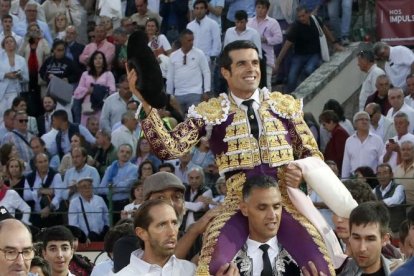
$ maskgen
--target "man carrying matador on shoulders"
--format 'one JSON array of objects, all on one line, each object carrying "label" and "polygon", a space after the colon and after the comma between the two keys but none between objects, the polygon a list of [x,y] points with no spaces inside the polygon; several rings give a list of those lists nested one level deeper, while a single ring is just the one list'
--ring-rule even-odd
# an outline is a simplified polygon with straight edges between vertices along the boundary
[{"label": "man carrying matador on shoulders", "polygon": [[227,194],[222,211],[210,223],[205,234],[197,271],[197,275],[214,275],[223,264],[229,263],[244,244],[248,236],[248,228],[246,218],[238,211],[243,185],[247,178],[260,174],[264,174],[277,178],[282,195],[283,210],[280,227],[277,237],[279,243],[289,252],[300,267],[307,266],[311,260],[319,270],[327,275],[335,275],[335,271],[345,260],[335,235],[313,205],[309,198],[298,188],[303,179],[322,197],[325,202],[337,215],[347,218],[356,204],[347,190],[324,162],[311,133],[303,119],[302,101],[295,99],[291,96],[258,88],[261,76],[258,50],[254,44],[249,41],[236,41],[229,44],[224,48],[219,60],[222,74],[226,80],[229,88],[228,92],[189,108],[187,119],[170,131],[165,128],[157,110],[165,104],[161,74],[156,63],[142,62],[143,51],[136,49],[138,34],[134,32],[128,44],[128,78],[132,92],[141,102],[143,118],[141,122],[142,129],[154,152],[164,160],[178,157],[191,149],[203,136],[207,136],[220,174],[226,176]]}]

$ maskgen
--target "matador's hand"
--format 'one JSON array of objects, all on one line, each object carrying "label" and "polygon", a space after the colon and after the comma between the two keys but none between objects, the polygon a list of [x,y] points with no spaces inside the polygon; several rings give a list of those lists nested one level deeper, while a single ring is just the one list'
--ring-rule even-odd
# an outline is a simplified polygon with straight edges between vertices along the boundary
[{"label": "matador's hand", "polygon": [[285,180],[287,185],[294,188],[298,188],[300,185],[303,179],[303,175],[301,169],[295,165],[291,163],[286,167]]}]

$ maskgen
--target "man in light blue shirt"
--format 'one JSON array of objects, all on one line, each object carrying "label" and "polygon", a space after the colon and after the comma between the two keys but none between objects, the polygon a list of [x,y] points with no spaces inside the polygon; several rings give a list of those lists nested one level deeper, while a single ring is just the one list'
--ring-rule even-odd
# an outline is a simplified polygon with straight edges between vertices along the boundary
[{"label": "man in light blue shirt", "polygon": [[36,4],[32,3],[28,3],[25,8],[26,20],[23,20],[19,22],[16,26],[14,30],[17,35],[24,37],[26,34],[28,25],[31,23],[37,23],[43,34],[43,36],[48,42],[50,47],[52,46],[53,42],[53,40],[48,25],[44,22],[40,20],[37,20],[38,7]]},{"label": "man in light blue shirt", "polygon": [[115,224],[117,220],[119,220],[120,216],[119,212],[123,209],[125,205],[129,204],[129,196],[131,187],[134,181],[136,181],[138,177],[138,167],[130,162],[130,159],[132,155],[132,149],[131,145],[127,144],[123,144],[118,147],[118,160],[113,162],[106,170],[103,178],[101,183],[99,187],[100,188],[98,193],[107,196],[110,194],[109,190],[110,186],[112,190],[111,193],[112,197],[107,199],[108,201],[112,200],[113,208],[113,221]]},{"label": "man in light blue shirt", "polygon": [[[76,147],[71,150],[71,155],[72,159],[73,167],[67,170],[65,174],[64,179],[63,187],[68,188],[62,192],[62,196],[65,200],[69,200],[69,199],[77,197],[78,195],[76,192],[76,184],[79,179],[86,177],[91,177],[93,180],[93,186],[96,190],[99,186],[100,178],[98,171],[93,167],[87,164],[86,163],[87,157],[87,153],[85,149],[81,147],[80,148]],[[96,192],[99,193],[99,190]]]}]

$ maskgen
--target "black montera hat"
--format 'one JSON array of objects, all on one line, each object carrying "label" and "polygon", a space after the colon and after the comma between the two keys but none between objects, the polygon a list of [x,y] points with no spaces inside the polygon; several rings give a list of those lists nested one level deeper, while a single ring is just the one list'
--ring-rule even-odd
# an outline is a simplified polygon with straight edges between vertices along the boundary
[{"label": "black montera hat", "polygon": [[167,102],[167,97],[164,91],[163,79],[160,67],[154,54],[147,44],[148,40],[147,36],[143,31],[139,30],[131,34],[128,40],[127,50],[128,64],[128,68],[136,70],[138,78],[136,86],[141,93],[144,99],[154,108],[164,108]]},{"label": "black montera hat", "polygon": [[4,206],[0,206],[0,221],[2,221],[6,219],[13,218],[14,218],[8,211]]}]

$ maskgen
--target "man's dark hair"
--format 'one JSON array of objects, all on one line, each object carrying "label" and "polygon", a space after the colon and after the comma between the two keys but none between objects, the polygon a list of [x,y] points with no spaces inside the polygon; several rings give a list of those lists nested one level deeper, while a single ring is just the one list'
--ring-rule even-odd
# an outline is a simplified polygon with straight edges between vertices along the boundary
[{"label": "man's dark hair", "polygon": [[231,51],[242,49],[253,49],[259,54],[258,48],[256,46],[253,42],[246,40],[236,40],[226,45],[223,50],[220,56],[219,60],[220,68],[222,67],[230,71],[231,71],[231,68],[232,60],[229,54],[230,54]]},{"label": "man's dark hair", "polygon": [[6,117],[7,117],[11,114],[15,112],[12,108],[8,108],[10,109],[6,109],[3,114],[3,118]]},{"label": "man's dark hair", "polygon": [[46,97],[47,98],[51,99],[54,103],[55,106],[57,104],[56,100],[52,97],[48,95],[45,95],[42,99],[42,103],[43,105],[43,101]]},{"label": "man's dark hair", "polygon": [[193,9],[195,9],[195,6],[201,3],[204,4],[206,10],[207,8],[208,10],[208,2],[205,0],[196,0],[193,5]]},{"label": "man's dark hair", "polygon": [[18,106],[21,102],[25,102],[27,105],[27,102],[25,98],[21,96],[18,96],[14,98],[12,102],[12,108],[14,108]]},{"label": "man's dark hair", "polygon": [[268,11],[270,7],[270,3],[269,0],[256,0],[255,6],[257,7],[258,5],[262,5],[266,7],[266,8]]},{"label": "man's dark hair", "polygon": [[242,194],[244,200],[248,198],[250,195],[252,190],[258,188],[264,189],[271,188],[278,188],[278,184],[275,178],[265,175],[258,175],[252,177],[248,179],[247,180],[243,187]]},{"label": "man's dark hair", "polygon": [[104,238],[104,251],[108,253],[112,253],[115,242],[124,236],[130,235],[134,235],[134,230],[132,224],[128,224],[124,223],[124,224],[114,226],[114,227],[110,228]]},{"label": "man's dark hair", "polygon": [[29,143],[30,145],[33,141],[38,140],[40,144],[41,144],[44,148],[46,144],[45,143],[43,139],[37,136],[33,136],[30,140]]},{"label": "man's dark hair", "polygon": [[180,33],[179,37],[180,41],[185,35],[194,35],[194,34],[191,30],[187,29],[185,29]]},{"label": "man's dark hair", "polygon": [[349,226],[352,233],[352,226],[354,225],[358,226],[362,225],[365,226],[372,223],[378,223],[381,236],[385,235],[389,231],[388,225],[389,227],[390,216],[387,208],[383,202],[377,201],[367,201],[369,202],[364,202],[360,204],[355,208],[351,212],[349,220]]},{"label": "man's dark hair", "polygon": [[337,100],[331,99],[324,104],[323,111],[327,110],[331,110],[335,112],[339,119],[339,121],[344,121],[346,120],[344,110],[343,108]]},{"label": "man's dark hair", "polygon": [[331,110],[326,110],[322,112],[319,117],[319,122],[322,123],[329,123],[334,122],[332,123],[338,124],[339,123],[339,119],[335,112]]},{"label": "man's dark hair", "polygon": [[375,61],[375,57],[374,53],[370,50],[364,50],[360,51],[357,55],[357,57],[359,57],[366,60],[371,63],[374,63]]},{"label": "man's dark hair", "polygon": [[377,201],[376,197],[372,191],[371,187],[364,181],[357,179],[351,179],[343,182],[344,186],[347,188],[351,195],[358,204],[360,204],[364,202],[373,201]]},{"label": "man's dark hair", "polygon": [[5,15],[1,18],[2,23],[5,19],[11,19],[13,22],[13,17],[11,15],[7,14]]},{"label": "man's dark hair", "polygon": [[64,226],[60,225],[56,226],[54,226],[46,229],[44,233],[43,234],[43,249],[46,250],[47,246],[50,241],[68,241],[70,244],[72,248],[73,245],[74,237],[70,230]]},{"label": "man's dark hair", "polygon": [[66,42],[63,40],[59,39],[55,39],[53,42],[52,47],[52,51],[56,49],[58,46],[63,45],[66,49]]},{"label": "man's dark hair", "polygon": [[52,119],[60,119],[64,122],[68,122],[68,115],[66,111],[64,110],[59,110],[61,109],[54,111],[52,115]]},{"label": "man's dark hair", "polygon": [[134,226],[135,228],[139,227],[145,229],[146,231],[153,220],[153,218],[150,214],[150,210],[154,207],[161,205],[165,205],[169,206],[173,209],[177,216],[177,219],[179,215],[173,206],[165,201],[160,199],[155,199],[153,200],[148,200],[143,203],[136,212],[134,216]]},{"label": "man's dark hair", "polygon": [[239,21],[246,20],[247,22],[248,18],[248,15],[246,11],[244,10],[238,10],[237,12],[236,10],[235,16],[235,20]]},{"label": "man's dark hair", "polygon": [[158,168],[158,170],[159,172],[161,168],[167,167],[171,170],[172,171],[170,172],[174,174],[175,172],[175,168],[173,164],[166,162],[167,163],[160,164]]},{"label": "man's dark hair", "polygon": [[380,167],[384,167],[388,169],[389,173],[393,174],[393,170],[390,164],[388,163],[382,163],[378,165],[376,169],[378,172],[378,170]]}]

